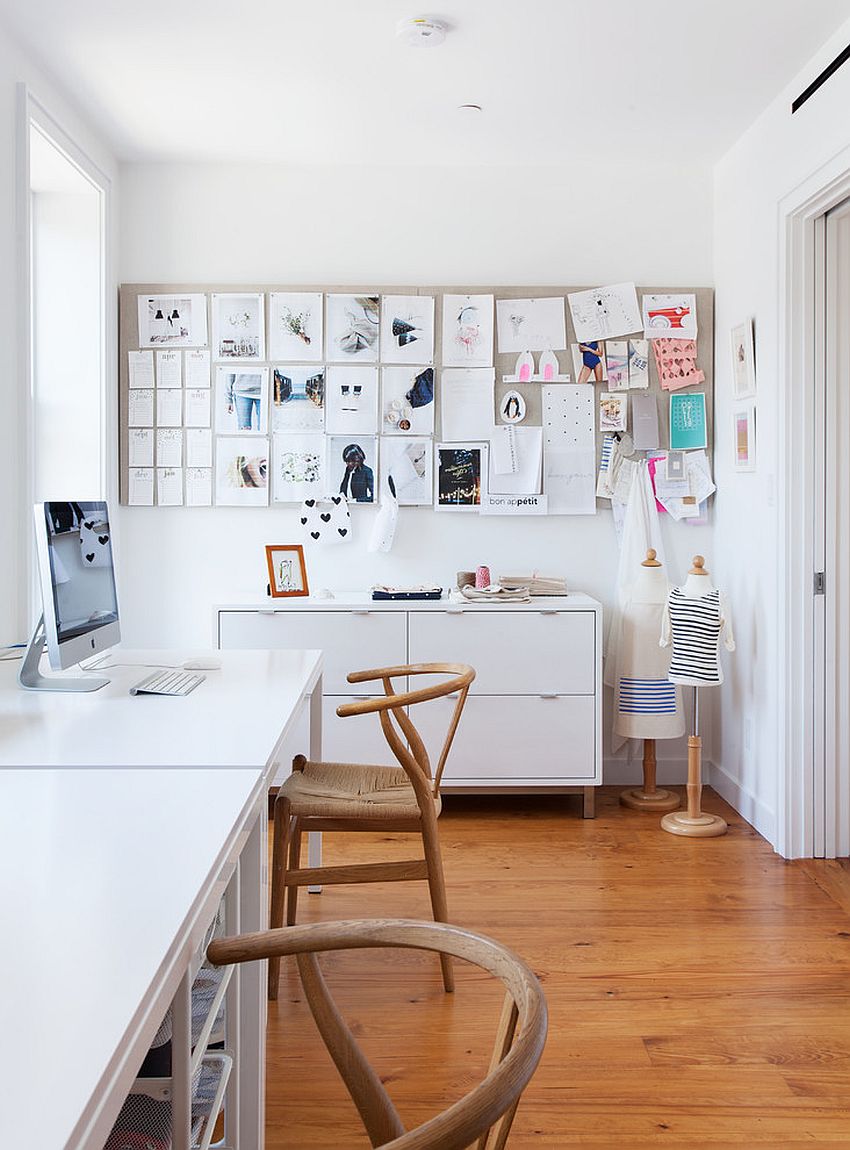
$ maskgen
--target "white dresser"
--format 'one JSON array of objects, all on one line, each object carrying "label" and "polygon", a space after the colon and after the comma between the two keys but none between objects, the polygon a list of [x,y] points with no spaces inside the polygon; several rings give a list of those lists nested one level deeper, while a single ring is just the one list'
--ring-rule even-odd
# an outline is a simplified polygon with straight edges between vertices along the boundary
[{"label": "white dresser", "polygon": [[[456,605],[446,601],[375,602],[366,594],[338,592],[333,600],[307,598],[221,605],[215,608],[215,631],[218,647],[259,649],[320,648],[324,651],[323,756],[328,760],[387,762],[389,753],[375,715],[339,719],[335,714],[338,704],[366,696],[354,693],[345,675],[356,669],[441,661],[470,663],[477,671],[443,779],[444,792],[583,791],[585,817],[593,817],[594,788],[602,782],[601,702],[602,607],[584,593],[501,606],[485,604]],[[415,720],[433,758],[439,753],[453,703],[450,697],[417,706]]]}]

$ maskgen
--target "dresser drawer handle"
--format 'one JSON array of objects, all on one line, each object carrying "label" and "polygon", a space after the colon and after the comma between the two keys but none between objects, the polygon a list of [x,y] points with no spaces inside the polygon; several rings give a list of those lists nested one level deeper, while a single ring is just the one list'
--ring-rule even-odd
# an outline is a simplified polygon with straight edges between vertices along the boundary
[{"label": "dresser drawer handle", "polygon": [[448,615],[455,615],[459,616],[464,614],[463,608],[447,608],[445,612]]},{"label": "dresser drawer handle", "polygon": [[351,614],[355,615],[366,616],[371,614],[371,611],[368,609],[352,609]]},{"label": "dresser drawer handle", "polygon": [[542,615],[556,615],[561,613],[554,609],[546,609],[539,612]]},{"label": "dresser drawer handle", "polygon": [[545,693],[540,693],[540,698],[546,700],[556,699],[559,697],[557,692],[547,692]]},{"label": "dresser drawer handle", "polygon": [[276,612],[274,608],[259,608],[257,613],[261,615],[275,615]]}]

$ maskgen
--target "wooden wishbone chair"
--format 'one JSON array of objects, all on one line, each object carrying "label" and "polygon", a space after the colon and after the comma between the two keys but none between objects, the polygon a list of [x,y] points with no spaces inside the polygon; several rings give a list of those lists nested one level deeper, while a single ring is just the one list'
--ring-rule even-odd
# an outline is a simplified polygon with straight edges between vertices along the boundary
[{"label": "wooden wishbone chair", "polygon": [[[377,713],[386,740],[401,767],[309,761],[301,754],[294,759],[292,773],[281,787],[275,800],[270,927],[275,928],[286,924],[295,924],[299,886],[427,879],[434,919],[447,922],[448,914],[437,823],[441,805],[439,786],[475,670],[465,664],[427,663],[351,672],[347,677],[350,683],[382,682],[384,695],[338,706],[339,717]],[[300,867],[301,841],[304,831],[378,831],[419,832],[423,841],[423,857],[409,860],[306,868]],[[428,752],[407,710],[417,704],[457,693],[457,698],[435,772],[431,771]],[[441,676],[443,680],[412,691],[396,692],[392,680],[423,675]],[[269,998],[277,999],[280,959],[274,956],[269,963]],[[444,987],[449,993],[453,988],[450,958],[441,954]]]},{"label": "wooden wishbone chair", "polygon": [[[449,924],[398,920],[361,920],[288,927],[213,941],[207,951],[208,958],[215,966],[296,954],[304,993],[321,1035],[359,1112],[373,1147],[395,1150],[503,1150],[519,1100],[540,1059],[547,1034],[547,1009],[543,992],[535,975],[517,955],[493,940]],[[317,952],[388,947],[428,950],[470,961],[502,981],[506,991],[488,1074],[478,1085],[441,1113],[407,1133],[379,1077],[365,1057],[331,997],[316,956]]]}]

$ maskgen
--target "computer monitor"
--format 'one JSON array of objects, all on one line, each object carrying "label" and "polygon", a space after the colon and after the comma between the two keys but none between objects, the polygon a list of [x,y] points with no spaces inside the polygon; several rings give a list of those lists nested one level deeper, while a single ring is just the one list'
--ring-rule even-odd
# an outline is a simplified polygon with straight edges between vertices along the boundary
[{"label": "computer monitor", "polygon": [[18,680],[24,688],[40,690],[93,691],[109,682],[106,678],[42,676],[38,664],[46,642],[50,665],[55,670],[67,669],[84,659],[113,646],[121,640],[108,508],[103,501],[57,502],[37,503],[34,508],[35,534],[43,612],[21,667]]}]

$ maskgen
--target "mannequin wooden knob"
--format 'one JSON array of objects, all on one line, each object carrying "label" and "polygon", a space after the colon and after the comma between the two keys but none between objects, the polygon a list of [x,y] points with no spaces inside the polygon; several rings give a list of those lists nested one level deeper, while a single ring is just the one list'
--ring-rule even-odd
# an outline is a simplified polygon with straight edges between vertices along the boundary
[{"label": "mannequin wooden knob", "polygon": [[704,557],[700,555],[693,556],[693,565],[687,574],[694,575],[705,575],[709,574],[704,570],[704,565],[705,561]]},{"label": "mannequin wooden knob", "polygon": [[662,567],[661,563],[657,561],[657,554],[655,549],[649,548],[646,553],[646,558],[641,565],[647,567]]}]

